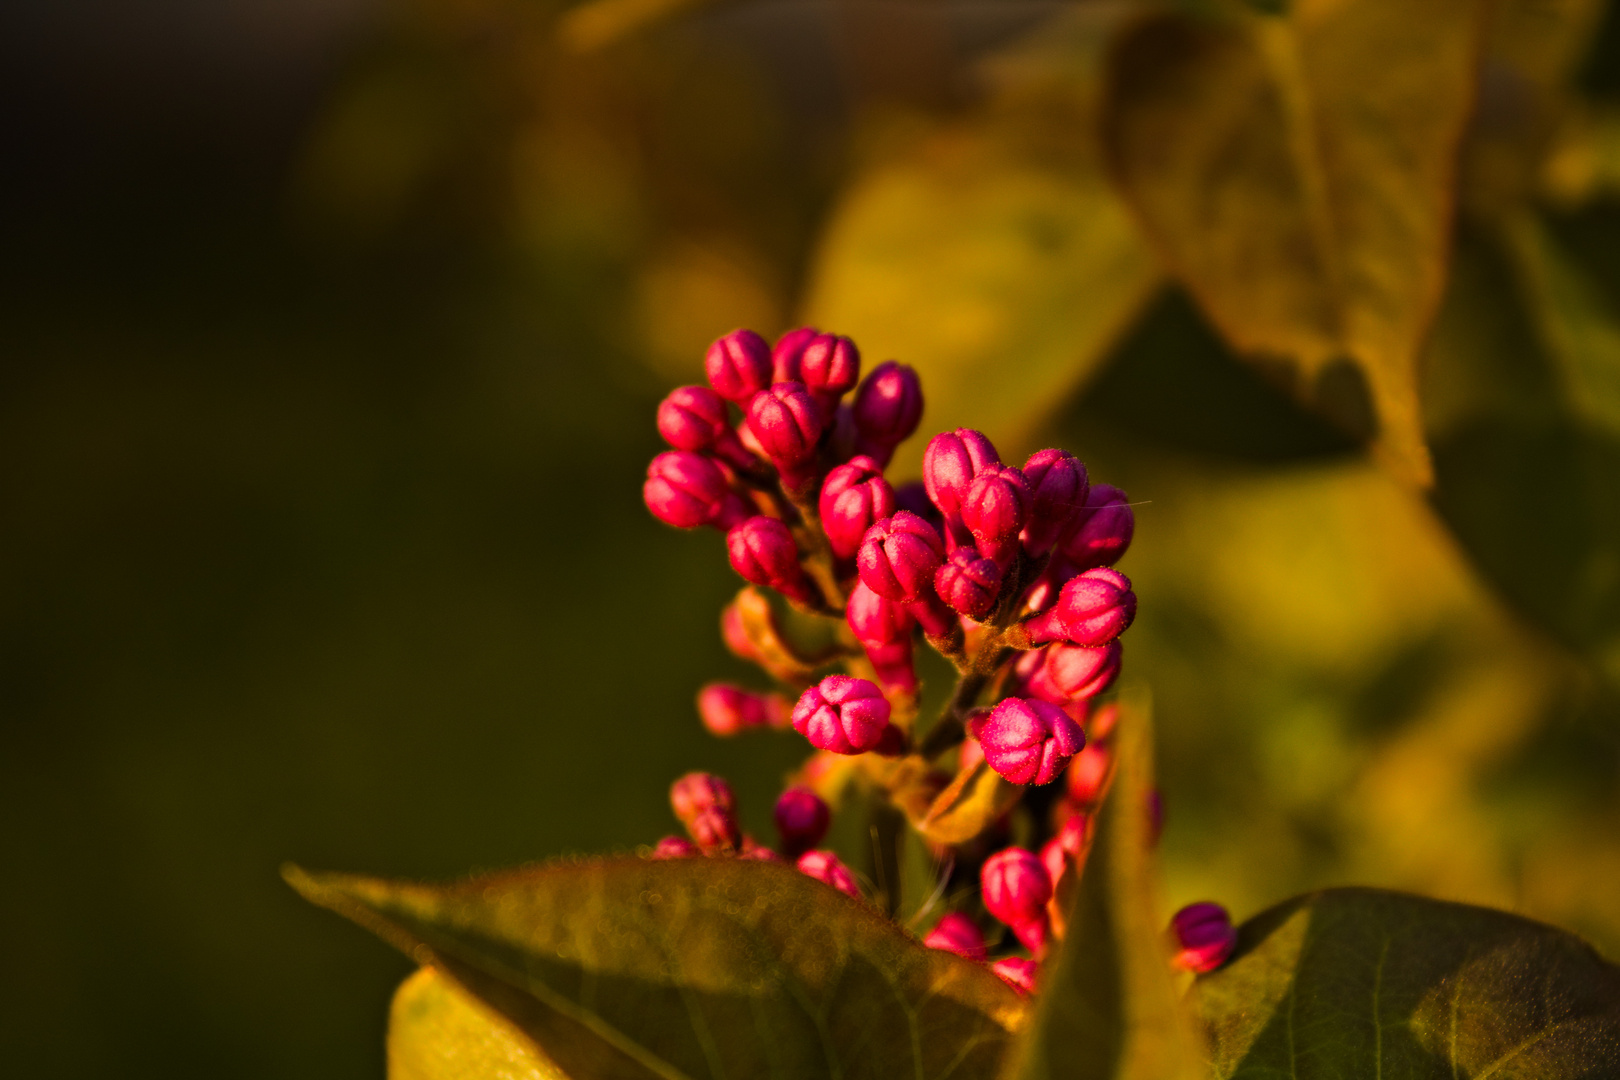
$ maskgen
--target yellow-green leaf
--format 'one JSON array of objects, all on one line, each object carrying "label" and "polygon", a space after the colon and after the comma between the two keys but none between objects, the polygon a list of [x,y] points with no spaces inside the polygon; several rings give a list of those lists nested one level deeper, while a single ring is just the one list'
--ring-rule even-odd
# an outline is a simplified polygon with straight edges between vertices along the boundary
[{"label": "yellow-green leaf", "polygon": [[959,772],[948,787],[931,801],[922,815],[913,821],[914,826],[931,841],[941,844],[963,844],[977,836],[1017,803],[1024,789],[1007,781],[993,771],[985,761],[980,760],[973,768]]},{"label": "yellow-green leaf", "polygon": [[1098,831],[1077,889],[1072,890],[1064,923],[1067,932],[1059,951],[1042,968],[1037,1002],[1028,1032],[1017,1043],[1006,1075],[1014,1080],[1202,1080],[1207,1075],[1197,1034],[1175,988],[1164,933],[1169,916],[1161,907],[1151,854],[1152,830],[1148,805],[1152,782],[1150,713],[1145,703],[1131,702],[1119,719],[1116,737],[1119,756],[1115,780],[1098,818]]},{"label": "yellow-green leaf", "polygon": [[1458,149],[1473,103],[1481,19],[1477,0],[1317,0],[1293,4],[1283,18],[1243,13],[1223,22],[1168,16],[1147,19],[1122,38],[1112,58],[1103,135],[1117,179],[1161,253],[1233,348],[1285,373],[1301,398],[1372,438],[1375,453],[1403,478],[1426,486],[1432,475],[1417,403],[1415,360],[1442,294],[1453,213]]},{"label": "yellow-green leaf", "polygon": [[983,966],[925,947],[872,909],[784,865],[733,859],[650,860],[616,859],[514,872],[450,885],[419,885],[288,869],[287,878],[305,897],[350,917],[444,974],[517,1026],[571,1077],[870,1077],[971,1078],[993,1076],[1011,1035],[1023,1022],[1025,1005]]},{"label": "yellow-green leaf", "polygon": [[464,991],[431,967],[424,967],[405,981],[396,992],[390,1012],[387,1041],[388,1080],[569,1080],[526,1035],[506,1019]]},{"label": "yellow-green leaf", "polygon": [[1395,1077],[1491,1080],[1570,1080],[1620,1075],[1620,971],[1571,934],[1503,912],[1371,889],[1332,889],[1295,899],[1259,915],[1241,926],[1237,953],[1225,967],[1197,981],[1194,995],[1211,1037],[1215,1077]]}]

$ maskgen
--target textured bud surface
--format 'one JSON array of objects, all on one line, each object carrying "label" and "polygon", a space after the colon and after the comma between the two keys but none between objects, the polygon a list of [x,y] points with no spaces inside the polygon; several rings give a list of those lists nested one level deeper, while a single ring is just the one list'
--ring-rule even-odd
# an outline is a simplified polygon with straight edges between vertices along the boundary
[{"label": "textured bud surface", "polygon": [[981,868],[981,893],[986,910],[995,918],[1014,929],[1046,918],[1046,906],[1052,895],[1052,882],[1042,862],[1033,852],[1021,847],[1008,847],[990,856]]},{"label": "textured bud surface", "polygon": [[819,331],[811,327],[802,327],[785,332],[772,347],[773,376],[771,382],[801,381],[801,358],[806,346],[819,335]]},{"label": "textured bud surface", "polygon": [[657,427],[662,437],[672,446],[680,450],[696,451],[709,449],[723,436],[732,432],[724,400],[711,389],[701,386],[685,386],[672,391],[659,406],[657,414]]},{"label": "textured bud surface", "polygon": [[993,445],[984,435],[971,429],[959,429],[935,435],[925,450],[923,461],[923,481],[930,499],[938,509],[948,517],[959,514],[962,501],[975,477],[988,465],[1000,464],[1000,459]]},{"label": "textured bud surface", "polygon": [[955,954],[976,962],[985,961],[987,954],[986,944],[983,934],[972,920],[960,913],[952,912],[943,916],[923,940],[926,946]]},{"label": "textured bud surface", "polygon": [[734,850],[741,844],[741,829],[733,811],[712,805],[697,813],[686,825],[689,834],[700,849],[706,854]]},{"label": "textured bud surface", "polygon": [[894,491],[882,474],[882,467],[873,459],[863,455],[833,469],[828,473],[821,490],[818,508],[824,531],[836,556],[847,559],[855,555],[867,530],[879,520],[892,516],[896,510]]},{"label": "textured bud surface", "polygon": [[818,748],[841,754],[864,753],[877,747],[889,722],[890,706],[880,689],[870,681],[845,675],[830,675],[804,692],[792,713],[792,727]]},{"label": "textured bud surface", "polygon": [[830,404],[855,387],[859,379],[860,355],[854,343],[849,338],[831,334],[820,334],[806,344],[800,358],[800,379],[821,402]]},{"label": "textured bud surface", "polygon": [[793,787],[788,789],[779,797],[773,811],[774,822],[782,839],[782,851],[790,858],[795,858],[819,844],[826,834],[830,825],[831,814],[827,803],[806,787]]},{"label": "textured bud surface", "polygon": [[1129,579],[1115,570],[1106,567],[1087,570],[1065,584],[1054,607],[1044,614],[1035,617],[1027,624],[1033,641],[1065,640],[1083,646],[1102,646],[1111,642],[1127,629],[1134,619],[1137,603]]},{"label": "textured bud surface", "polygon": [[909,602],[934,597],[934,576],[944,558],[944,544],[934,527],[919,517],[903,510],[875,523],[866,533],[857,552],[857,564],[862,582],[875,593],[889,600]]},{"label": "textured bud surface", "polygon": [[1060,642],[1048,646],[1038,655],[1045,659],[1032,673],[1027,684],[1029,693],[1053,704],[1065,705],[1093,697],[1110,687],[1118,675],[1122,661],[1122,645],[1118,640],[1101,647],[1083,646]]},{"label": "textured bud surface", "polygon": [[1037,452],[1027,460],[1022,470],[1032,492],[1032,507],[1022,535],[1023,546],[1032,556],[1046,553],[1079,520],[1085,508],[1089,490],[1088,475],[1084,465],[1062,449],[1045,449]]},{"label": "textured bud surface", "polygon": [[732,528],[727,535],[727,548],[732,568],[746,580],[760,586],[779,587],[781,583],[797,581],[801,575],[797,546],[789,529],[778,519],[757,515]]},{"label": "textured bud surface", "polygon": [[1066,558],[1081,569],[1113,565],[1128,548],[1134,533],[1134,513],[1124,491],[1111,485],[1098,484],[1091,487],[1086,504],[1072,531],[1061,543]]},{"label": "textured bud surface", "polygon": [[763,339],[752,330],[739,329],[716,340],[710,347],[705,358],[705,370],[710,385],[722,398],[743,406],[757,393],[771,385],[772,373],[771,349]]},{"label": "textured bud surface", "polygon": [[1173,916],[1170,929],[1177,951],[1174,963],[1182,969],[1197,973],[1210,972],[1221,966],[1230,956],[1236,945],[1237,932],[1225,907],[1212,902],[1197,902],[1184,907]]},{"label": "textured bud surface", "polygon": [[650,463],[643,491],[645,503],[654,516],[667,524],[682,528],[691,528],[707,524],[719,516],[731,491],[725,475],[714,461],[698,453],[678,450],[659,454]]},{"label": "textured bud surface", "polygon": [[735,802],[732,790],[724,779],[715,775],[701,772],[692,772],[681,777],[672,784],[670,792],[671,806],[678,820],[688,823],[710,807],[717,807],[729,813],[735,813]]},{"label": "textured bud surface", "polygon": [[935,587],[940,598],[954,610],[971,618],[981,619],[994,608],[1002,583],[1001,571],[995,561],[982,557],[973,547],[958,547],[939,568],[935,576]]},{"label": "textured bud surface", "polygon": [[759,446],[779,469],[792,469],[808,461],[814,454],[822,432],[823,416],[821,409],[802,382],[789,381],[774,384],[753,396],[747,404],[747,424]]},{"label": "textured bud surface", "polygon": [[812,850],[800,856],[796,864],[800,871],[852,897],[860,898],[860,889],[853,874],[832,851]]},{"label": "textured bud surface", "polygon": [[1018,539],[1032,507],[1032,496],[1028,483],[1019,469],[992,464],[982,468],[967,488],[961,500],[960,512],[963,523],[984,555],[1005,565],[1016,552]]},{"label": "textured bud surface", "polygon": [[914,370],[891,360],[878,365],[861,384],[855,397],[852,412],[857,435],[857,451],[871,455],[886,463],[894,448],[914,432],[920,420],[924,403],[919,380]]},{"label": "textured bud surface", "polygon": [[1011,783],[1041,785],[1056,779],[1070,760],[1085,744],[1082,729],[1061,708],[1041,700],[1009,697],[996,704],[979,731],[979,741],[990,767]]}]

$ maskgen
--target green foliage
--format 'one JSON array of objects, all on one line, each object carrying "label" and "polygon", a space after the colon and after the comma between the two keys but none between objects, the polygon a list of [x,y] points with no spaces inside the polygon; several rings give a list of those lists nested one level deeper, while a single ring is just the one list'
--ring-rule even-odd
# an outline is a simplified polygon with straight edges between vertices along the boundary
[{"label": "green foliage", "polygon": [[870,1076],[990,1077],[1025,1011],[1018,997],[984,967],[923,946],[869,908],[786,866],[750,861],[622,859],[536,869],[440,887],[289,870],[287,879],[306,896],[366,925],[423,963],[431,963],[522,1031],[572,1077]]},{"label": "green foliage", "polygon": [[387,1048],[389,1080],[485,1080],[494,1076],[509,1080],[567,1080],[566,1076],[518,1028],[431,967],[424,967],[404,982],[397,991],[390,1011]]},{"label": "green foliage", "polygon": [[1197,981],[1194,998],[1210,1034],[1214,1077],[1458,1077],[1553,1080],[1613,1076],[1620,1067],[1620,969],[1602,960],[1585,943],[1562,931],[1500,912],[1383,891],[1345,888],[1312,894],[1279,905],[1241,926],[1236,957],[1226,967]]}]

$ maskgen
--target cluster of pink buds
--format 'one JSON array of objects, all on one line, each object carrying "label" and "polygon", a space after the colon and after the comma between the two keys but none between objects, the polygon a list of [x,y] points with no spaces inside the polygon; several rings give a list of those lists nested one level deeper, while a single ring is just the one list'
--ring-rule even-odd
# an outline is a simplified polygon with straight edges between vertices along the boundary
[{"label": "cluster of pink buds", "polygon": [[[849,338],[801,327],[770,343],[749,329],[716,340],[704,359],[708,385],[678,388],[658,407],[658,429],[672,448],[650,464],[643,495],[652,514],[675,527],[720,529],[731,565],[747,584],[721,618],[724,641],[734,653],[761,666],[789,695],[711,683],[697,697],[701,721],[716,736],[790,727],[818,751],[775,807],[780,849],[763,848],[741,832],[726,784],[702,773],[678,780],[671,800],[690,837],[661,840],[653,855],[783,859],[847,895],[862,896],[854,874],[832,852],[816,848],[828,831],[828,801],[851,780],[888,795],[948,863],[956,875],[976,875],[976,906],[946,912],[925,942],[976,961],[992,962],[987,930],[1022,952],[992,961],[998,975],[1028,993],[1054,932],[1049,907],[1061,880],[1083,870],[1094,816],[1112,777],[1118,709],[1104,699],[1121,671],[1121,637],[1136,616],[1137,599],[1129,578],[1113,567],[1129,548],[1136,521],[1124,491],[1092,481],[1084,464],[1062,449],[1044,449],[1011,466],[982,432],[964,428],[935,434],[923,450],[921,480],[897,485],[885,476],[897,447],[915,432],[923,415],[922,387],[913,369],[887,360],[862,377],[860,352]],[[1001,799],[970,842],[930,835],[928,803],[951,786],[952,768],[964,784],[986,777],[1014,795],[1012,812]],[[925,719],[915,657],[924,641],[957,668],[955,689],[928,702],[935,715]],[[1009,813],[1025,814],[1016,792],[1061,781],[1049,810],[1022,830],[1038,848],[1005,847]],[[1177,924],[1183,965],[1207,964],[1219,951],[1208,917],[1196,914]]]}]

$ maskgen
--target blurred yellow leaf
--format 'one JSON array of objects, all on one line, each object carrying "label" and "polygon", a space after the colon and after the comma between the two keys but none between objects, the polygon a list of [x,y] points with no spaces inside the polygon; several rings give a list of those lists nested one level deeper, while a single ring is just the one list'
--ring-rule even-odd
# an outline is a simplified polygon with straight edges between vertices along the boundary
[{"label": "blurred yellow leaf", "polygon": [[[1435,0],[1417,5],[1385,0],[1325,0],[1296,4],[1287,17],[1241,16],[1220,23],[1167,16],[1146,20],[1121,39],[1112,59],[1103,137],[1117,176],[1154,242],[1229,342],[1243,354],[1282,363],[1300,396],[1351,428],[1372,426],[1376,454],[1406,481],[1428,485],[1432,476],[1417,403],[1414,360],[1442,295],[1453,210],[1457,150],[1474,99],[1481,10],[1475,0]],[[1343,361],[1364,378],[1370,402],[1361,401]]]},{"label": "blurred yellow leaf", "polygon": [[705,6],[711,0],[588,0],[564,13],[559,20],[558,33],[563,44],[576,51],[585,52],[604,47],[644,27],[686,11]]},{"label": "blurred yellow leaf", "polygon": [[566,1075],[547,1059],[523,1033],[510,1022],[460,989],[434,968],[424,967],[405,981],[396,992],[391,1008],[387,1041],[388,1080],[567,1080]]},{"label": "blurred yellow leaf", "polygon": [[[806,310],[807,322],[855,337],[872,363],[892,356],[918,368],[926,391],[922,435],[966,425],[985,431],[1010,459],[1023,452],[1034,428],[1092,372],[1156,287],[1161,277],[1154,259],[1091,157],[1052,163],[989,128],[961,127],[939,133],[902,158],[886,162],[857,178],[835,209],[815,260]],[[904,445],[897,460],[902,472],[917,465],[925,437]]]}]

